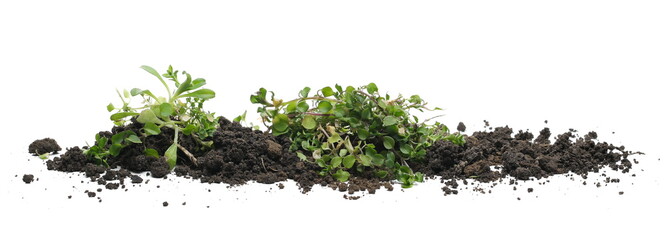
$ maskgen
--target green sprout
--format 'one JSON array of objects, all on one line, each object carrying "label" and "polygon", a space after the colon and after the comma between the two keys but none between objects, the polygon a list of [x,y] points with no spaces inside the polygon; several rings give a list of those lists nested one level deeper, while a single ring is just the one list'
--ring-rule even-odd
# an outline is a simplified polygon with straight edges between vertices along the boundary
[{"label": "green sprout", "polygon": [[426,149],[438,140],[447,140],[460,145],[466,142],[461,134],[450,134],[446,126],[437,122],[431,125],[419,121],[418,117],[410,115],[409,110],[415,109],[419,111],[432,110],[426,107],[426,102],[417,95],[406,98],[399,96],[393,99],[387,94],[383,96],[379,94],[377,86],[373,83],[358,88],[350,87],[343,88],[336,84],[334,88],[324,87],[310,97],[311,88],[307,87],[300,91],[297,98],[287,101],[275,98],[275,94],[263,88],[250,97],[251,102],[260,105],[257,111],[260,115],[265,126],[275,135],[288,135],[292,142],[290,150],[294,151],[301,160],[315,162],[322,168],[320,175],[330,174],[341,182],[347,181],[353,172],[373,171],[377,177],[384,178],[391,176],[401,182],[404,188],[412,187],[414,183],[423,181],[423,173],[413,172],[409,165],[410,161],[424,161]]},{"label": "green sprout", "polygon": [[[116,108],[112,103],[107,106],[107,111],[114,112],[109,118],[118,126],[123,126],[131,120],[143,124],[141,137],[161,134],[161,128],[170,128],[174,130],[173,144],[163,153],[171,169],[176,165],[178,149],[180,150],[196,165],[197,161],[193,154],[178,143],[180,133],[193,136],[196,141],[204,148],[210,148],[214,142],[209,140],[219,125],[217,117],[212,113],[203,110],[204,102],[215,97],[215,91],[203,87],[206,83],[206,79],[200,78],[192,79],[191,75],[183,70],[180,76],[186,76],[184,81],[179,81],[179,71],[174,71],[171,65],[165,73],[161,75],[154,69],[148,66],[141,66],[141,68],[157,78],[163,85],[167,93],[167,97],[156,96],[152,91],[135,88],[129,91],[117,92],[122,102],[122,106]],[[132,143],[142,143],[140,137],[136,133],[126,131],[114,135],[109,143],[105,137],[96,136],[96,145],[89,148],[85,153],[97,163],[107,165],[106,160],[111,156],[117,156],[123,148]],[[139,96],[142,100],[141,104],[135,108],[131,104],[131,100]],[[146,155],[159,157],[158,153],[153,149],[146,149]],[[172,82],[174,87],[172,91],[168,82]]]}]

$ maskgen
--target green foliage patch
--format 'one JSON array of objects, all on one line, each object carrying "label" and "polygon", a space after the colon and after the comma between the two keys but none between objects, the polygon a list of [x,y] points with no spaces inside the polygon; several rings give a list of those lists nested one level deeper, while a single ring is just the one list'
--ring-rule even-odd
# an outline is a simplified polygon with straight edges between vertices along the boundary
[{"label": "green foliage patch", "polygon": [[465,143],[463,136],[458,134],[449,134],[448,128],[439,122],[429,125],[410,114],[410,110],[432,110],[426,107],[426,102],[417,95],[406,98],[401,95],[393,99],[387,94],[381,96],[375,83],[356,88],[349,86],[345,88],[341,86],[325,87],[310,94],[312,89],[308,87],[303,88],[295,99],[287,101],[275,98],[275,94],[263,88],[249,98],[251,102],[260,105],[257,110],[265,126],[275,135],[288,135],[292,142],[290,149],[296,152],[300,159],[318,164],[321,168],[320,175],[329,174],[342,182],[347,181],[353,172],[372,171],[378,178],[386,178],[390,176],[400,181],[405,188],[411,187],[414,183],[423,181],[423,174],[413,172],[408,163],[415,161],[423,161],[426,154],[426,149],[438,140],[447,140],[460,145]]}]

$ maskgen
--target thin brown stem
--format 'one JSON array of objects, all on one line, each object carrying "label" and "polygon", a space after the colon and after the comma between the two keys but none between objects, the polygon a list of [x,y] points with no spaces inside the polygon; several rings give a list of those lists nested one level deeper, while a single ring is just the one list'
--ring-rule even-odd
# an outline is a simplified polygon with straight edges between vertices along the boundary
[{"label": "thin brown stem", "polygon": [[185,148],[183,147],[179,144],[177,144],[178,149],[180,149],[190,160],[195,166],[198,166],[198,161],[196,157],[190,152]]}]

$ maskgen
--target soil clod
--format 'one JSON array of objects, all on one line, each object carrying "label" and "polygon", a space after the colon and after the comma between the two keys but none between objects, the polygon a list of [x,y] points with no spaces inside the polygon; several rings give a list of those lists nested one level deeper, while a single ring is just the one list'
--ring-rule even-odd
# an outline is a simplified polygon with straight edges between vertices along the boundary
[{"label": "soil clod", "polygon": [[33,182],[34,180],[34,175],[30,174],[24,174],[22,179],[24,183],[29,184]]},{"label": "soil clod", "polygon": [[36,140],[31,143],[28,148],[28,152],[35,155],[39,155],[49,153],[56,153],[61,150],[61,148],[54,139],[50,138],[43,138],[45,139]]}]

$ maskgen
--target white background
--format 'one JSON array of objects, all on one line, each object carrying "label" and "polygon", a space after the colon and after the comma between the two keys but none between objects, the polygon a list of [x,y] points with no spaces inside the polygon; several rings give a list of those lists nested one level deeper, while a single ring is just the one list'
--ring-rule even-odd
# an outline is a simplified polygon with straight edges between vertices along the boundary
[{"label": "white background", "polygon": [[[0,5],[0,67],[2,71],[0,169],[1,239],[59,237],[77,239],[125,237],[228,237],[237,238],[272,237],[306,239],[348,239],[362,237],[479,239],[484,237],[526,239],[562,239],[571,237],[593,239],[660,239],[664,213],[664,150],[664,98],[662,83],[666,76],[666,7],[663,1],[236,1],[230,2],[176,1],[3,1]],[[218,95],[207,108],[231,119],[246,110],[251,113],[256,107],[249,104],[249,95],[262,86],[287,98],[295,95],[304,86],[318,88],[336,83],[362,85],[372,81],[388,93],[419,94],[433,105],[445,108],[443,121],[453,127],[463,120],[470,130],[482,130],[482,120],[489,120],[491,125],[536,130],[548,125],[557,134],[571,127],[584,132],[596,130],[601,139],[647,153],[633,171],[638,176],[618,175],[622,182],[599,188],[581,184],[581,178],[556,177],[543,186],[527,181],[515,191],[503,184],[487,196],[467,190],[457,196],[444,197],[436,180],[405,191],[383,192],[354,201],[344,200],[339,192],[318,188],[308,195],[301,195],[292,182],[279,192],[274,185],[253,184],[229,190],[225,185],[204,185],[177,178],[129,188],[128,192],[104,190],[101,194],[102,204],[84,195],[83,190],[95,190],[99,186],[80,183],[81,176],[46,171],[41,160],[27,155],[27,146],[32,140],[52,136],[65,148],[92,142],[95,132],[111,128],[105,106],[110,102],[119,103],[114,90],[134,87],[160,89],[159,83],[137,67],[148,64],[162,71],[170,64],[206,79]],[[27,186],[20,179],[27,172],[41,179]],[[535,185],[535,192],[528,194],[525,188]],[[163,200],[171,204],[162,208]]]}]

